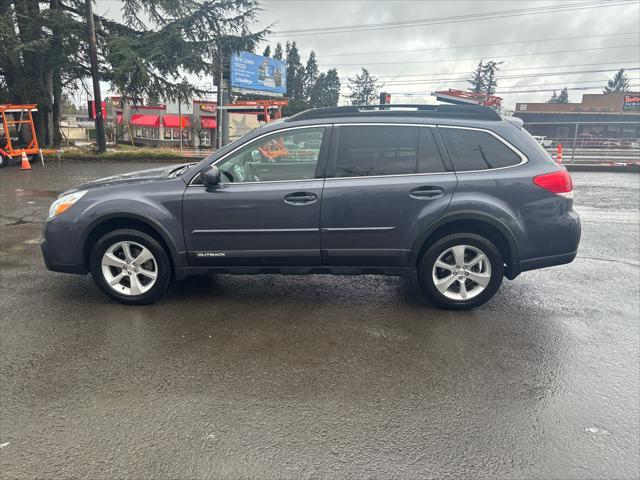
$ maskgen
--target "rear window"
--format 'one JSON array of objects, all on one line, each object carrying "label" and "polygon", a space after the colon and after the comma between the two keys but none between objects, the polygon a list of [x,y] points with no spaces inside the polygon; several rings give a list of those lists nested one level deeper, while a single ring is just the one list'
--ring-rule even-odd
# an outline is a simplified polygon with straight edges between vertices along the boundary
[{"label": "rear window", "polygon": [[491,134],[481,131],[456,128],[441,128],[440,131],[450,157],[456,171],[466,171],[481,170],[513,166],[521,163],[522,158],[506,145]]},{"label": "rear window", "polygon": [[426,127],[369,125],[365,126],[341,126],[334,177],[372,176],[440,172],[445,170],[430,128]]}]

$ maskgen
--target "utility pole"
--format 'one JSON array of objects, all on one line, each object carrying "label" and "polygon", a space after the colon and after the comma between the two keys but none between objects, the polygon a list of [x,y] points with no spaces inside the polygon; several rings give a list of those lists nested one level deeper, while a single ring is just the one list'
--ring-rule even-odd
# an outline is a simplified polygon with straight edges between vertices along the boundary
[{"label": "utility pole", "polygon": [[217,122],[217,126],[216,145],[217,149],[222,148],[223,144],[222,138],[223,126],[223,111],[221,107],[223,106],[223,54],[219,45],[217,49],[218,59],[218,74],[217,97],[217,113],[216,118]]},{"label": "utility pole", "polygon": [[102,101],[100,89],[99,71],[94,21],[92,9],[92,0],[85,0],[87,21],[87,29],[89,49],[90,63],[94,94],[96,134],[98,146],[98,152],[102,153],[106,151],[106,142],[104,124],[104,119],[102,115]]}]

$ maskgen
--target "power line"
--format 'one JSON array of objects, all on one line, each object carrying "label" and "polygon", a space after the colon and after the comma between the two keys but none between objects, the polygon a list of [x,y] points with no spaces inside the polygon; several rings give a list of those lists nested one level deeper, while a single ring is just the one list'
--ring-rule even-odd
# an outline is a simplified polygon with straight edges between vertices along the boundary
[{"label": "power line", "polygon": [[390,22],[367,24],[359,24],[329,27],[325,27],[291,30],[283,30],[275,33],[274,37],[293,36],[302,36],[356,32],[387,29],[408,28],[432,25],[436,25],[502,18],[532,14],[538,14],[560,12],[596,8],[627,5],[631,3],[636,3],[636,0],[610,0],[606,2],[582,2],[564,5],[550,5],[533,8],[505,10],[461,15],[409,21]]},{"label": "power line", "polygon": [[[468,71],[461,71],[457,72],[442,72],[430,73],[408,74],[380,75],[376,75],[376,79],[381,79],[388,78],[392,79],[404,77],[417,77],[439,75],[467,74],[471,73]],[[563,68],[570,67],[604,66],[607,65],[622,65],[628,63],[633,63],[638,64],[638,60],[621,60],[613,62],[609,62],[601,63],[603,62],[580,64],[563,65]],[[557,64],[549,66],[544,66],[526,67],[510,69],[501,69],[500,73],[506,72],[541,69],[558,68]]]},{"label": "power line", "polygon": [[407,50],[406,49],[400,50],[375,51],[365,52],[355,52],[327,54],[323,52],[322,57],[352,56],[357,55],[376,55],[402,53],[411,53],[425,51],[437,51],[464,48],[472,48],[492,46],[499,46],[521,44],[528,44],[538,42],[545,42],[561,40],[566,40],[587,38],[608,37],[632,35],[640,35],[640,31],[633,32],[617,33],[593,35],[585,35],[539,39],[535,39],[519,41],[481,44],[465,45],[423,48]]},{"label": "power line", "polygon": [[[530,93],[549,92],[556,91],[560,88],[537,89],[513,90],[509,91],[496,91],[496,94],[503,95],[519,93]],[[388,92],[392,95],[405,97],[420,96],[430,96],[432,92]],[[568,91],[573,91],[578,90],[583,91],[600,89],[600,87],[572,87],[566,87]],[[640,84],[634,84],[629,87],[635,89],[640,89]]]},{"label": "power line", "polygon": [[[559,89],[535,89],[521,90],[503,91],[499,91],[495,93],[502,95],[521,93],[532,93],[547,92],[551,92]],[[579,87],[567,88],[568,91],[573,91],[600,90],[603,88],[601,87],[597,87]],[[631,88],[638,88],[638,85],[634,84]]]},{"label": "power line", "polygon": [[[510,75],[497,77],[497,81],[512,79],[519,79],[544,77],[568,75],[572,75],[590,73],[604,73],[611,72],[615,69],[592,69],[590,70],[571,71],[549,72],[541,72],[516,75]],[[466,78],[453,78],[441,77],[443,78],[421,80],[401,81],[396,82],[392,81],[384,82],[384,86],[393,85],[416,85],[438,83],[458,81],[466,81]],[[629,68],[625,68],[625,71],[635,71],[640,70],[640,67],[633,67]],[[345,82],[345,86],[354,83],[352,82]]]},{"label": "power line", "polygon": [[[424,63],[462,62],[463,61],[479,61],[487,56],[482,57],[478,57],[458,59],[439,59],[429,60],[407,61],[381,62],[340,63],[331,64],[332,67],[337,66],[344,66],[381,65],[415,64]],[[547,55],[569,53],[582,52],[600,50],[608,50],[635,47],[640,47],[640,44],[628,44],[624,45],[620,45],[607,47],[594,47],[585,49],[561,50],[546,52],[538,52],[521,54],[503,55],[496,55],[495,58],[499,59],[543,55]],[[329,66],[329,64],[321,63],[322,66]]]},{"label": "power line", "polygon": [[[600,84],[605,85],[608,79],[604,78],[605,79],[591,80],[578,81],[564,82],[557,82],[549,84],[547,83],[543,83],[527,84],[526,87],[533,86],[538,86],[553,87],[560,88],[565,86],[569,83],[574,84]],[[454,80],[452,81],[446,81],[449,83],[464,83],[468,80]],[[522,85],[510,85],[504,86],[504,84],[502,88],[520,87]],[[500,79],[497,80],[500,81]]]}]

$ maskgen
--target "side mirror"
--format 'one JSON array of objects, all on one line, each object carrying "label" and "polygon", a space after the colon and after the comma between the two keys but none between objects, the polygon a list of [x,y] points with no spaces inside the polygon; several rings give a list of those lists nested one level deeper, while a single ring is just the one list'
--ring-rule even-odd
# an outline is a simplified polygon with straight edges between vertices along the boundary
[{"label": "side mirror", "polygon": [[216,186],[220,183],[220,174],[219,170],[217,166],[213,165],[204,170],[201,174],[201,178],[207,190],[209,190]]}]

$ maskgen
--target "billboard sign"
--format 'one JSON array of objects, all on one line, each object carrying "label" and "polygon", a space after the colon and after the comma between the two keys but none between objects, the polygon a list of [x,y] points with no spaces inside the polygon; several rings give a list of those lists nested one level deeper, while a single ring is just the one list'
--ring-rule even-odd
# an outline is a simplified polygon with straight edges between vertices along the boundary
[{"label": "billboard sign", "polygon": [[231,89],[243,93],[253,93],[271,96],[283,96],[286,92],[286,64],[282,61],[262,56],[247,52],[241,52],[232,56],[231,61]]}]

